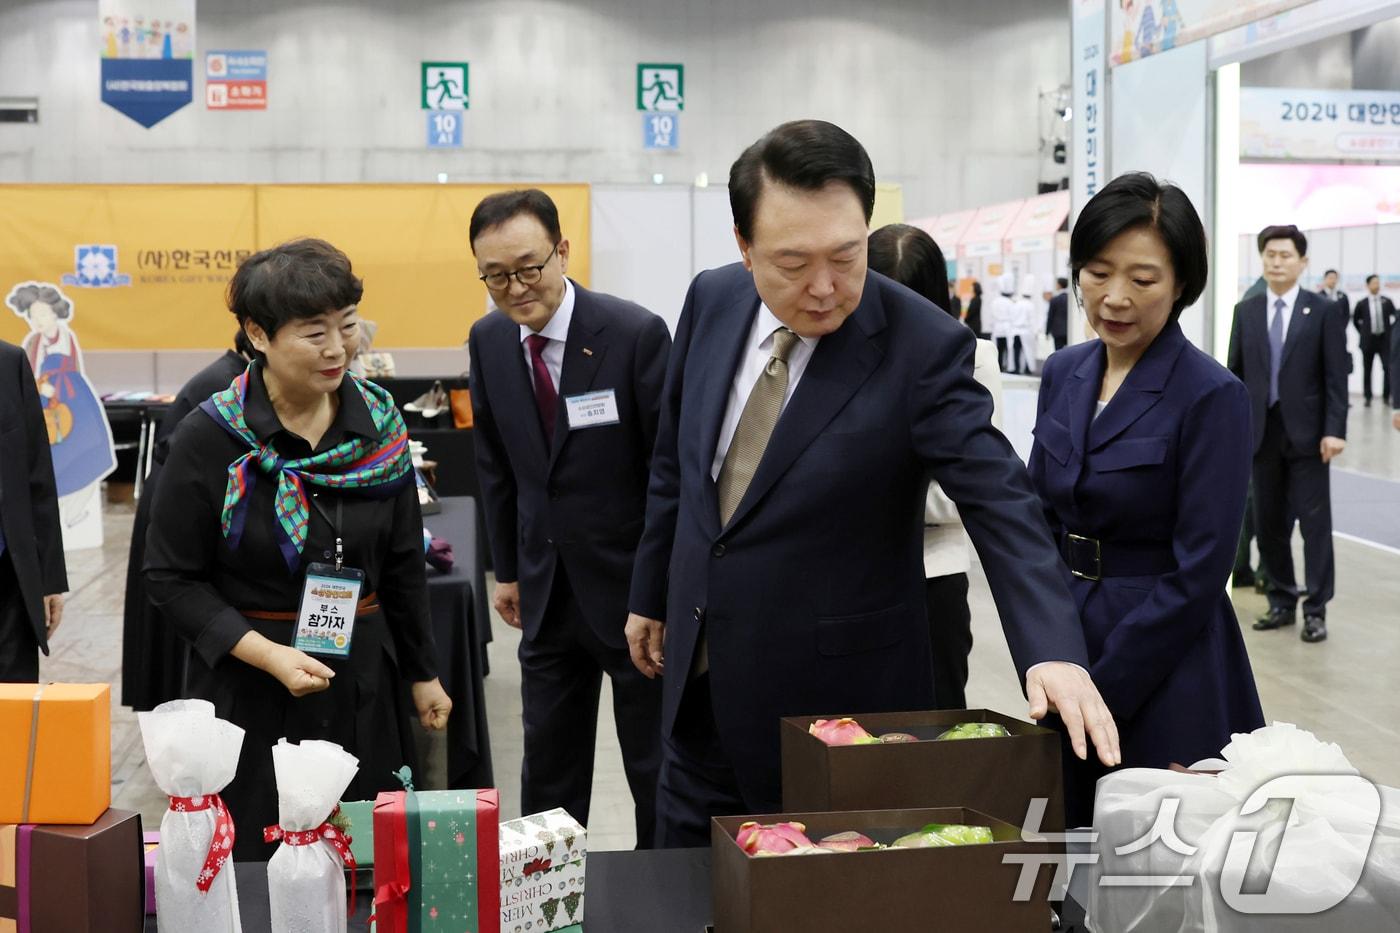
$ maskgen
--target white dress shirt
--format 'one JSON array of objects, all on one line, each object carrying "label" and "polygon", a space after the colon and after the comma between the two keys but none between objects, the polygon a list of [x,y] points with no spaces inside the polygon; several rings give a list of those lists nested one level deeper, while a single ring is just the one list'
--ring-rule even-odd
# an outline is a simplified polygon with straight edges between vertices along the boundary
[{"label": "white dress shirt", "polygon": [[1271,288],[1266,289],[1266,329],[1271,328],[1276,311],[1276,303],[1280,298],[1284,301],[1282,328],[1283,338],[1287,339],[1293,309],[1300,291],[1300,287],[1296,282],[1291,289],[1282,295],[1275,294]]},{"label": "white dress shirt", "polygon": [[[774,331],[786,326],[761,302],[745,342],[743,352],[730,389],[716,449],[712,463],[711,478],[716,481],[748,398],[772,355]],[[788,380],[782,406],[784,411],[791,399],[820,338],[800,337],[788,355]]]},{"label": "white dress shirt", "polygon": [[1367,299],[1369,308],[1371,324],[1371,335],[1381,335],[1385,330],[1385,326],[1382,301],[1380,294],[1372,295],[1368,294]]},{"label": "white dress shirt", "polygon": [[[575,302],[575,290],[570,280],[565,278],[564,296],[552,317],[538,333],[549,340],[541,353],[556,393],[559,389],[565,348]],[[533,375],[533,360],[526,338],[536,333],[525,325],[519,325],[521,347],[527,370]]]}]

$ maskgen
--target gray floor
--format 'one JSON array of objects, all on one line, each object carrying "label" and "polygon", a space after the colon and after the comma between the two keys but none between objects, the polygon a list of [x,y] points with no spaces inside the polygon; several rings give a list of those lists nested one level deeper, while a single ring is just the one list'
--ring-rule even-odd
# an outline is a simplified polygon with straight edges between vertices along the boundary
[{"label": "gray floor", "polygon": [[[1292,722],[1340,745],[1363,774],[1380,783],[1400,786],[1400,730],[1393,664],[1400,654],[1400,553],[1339,536],[1336,545],[1338,595],[1329,612],[1330,640],[1322,645],[1304,645],[1293,631],[1258,633],[1248,630],[1248,621],[1265,607],[1263,597],[1237,590],[1235,598],[1268,720]],[[113,776],[115,805],[137,809],[156,823],[165,804],[150,780],[134,715],[119,705],[121,617],[127,548],[133,512],[130,502],[106,505],[104,549],[69,553],[71,592],[64,624],[41,673],[46,680],[113,683]],[[503,817],[519,816],[518,776],[522,751],[518,668],[514,659],[518,635],[496,618],[487,691],[495,767],[501,791]],[[974,568],[971,597],[976,641],[971,660],[969,704],[1023,715],[1024,705],[984,577]],[[610,712],[611,697],[605,685],[600,720],[590,841],[597,850],[633,847],[631,805]],[[1339,467],[1400,482],[1400,432],[1392,431],[1385,406],[1363,409],[1358,400],[1352,414],[1350,445]],[[1390,516],[1390,528],[1400,528],[1400,485],[1372,487],[1390,493],[1371,505]]]}]

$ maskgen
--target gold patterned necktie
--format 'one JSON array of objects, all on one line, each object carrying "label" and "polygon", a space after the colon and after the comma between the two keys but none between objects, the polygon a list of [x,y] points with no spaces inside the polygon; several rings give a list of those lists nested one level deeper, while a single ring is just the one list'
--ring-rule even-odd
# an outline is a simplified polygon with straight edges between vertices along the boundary
[{"label": "gold patterned necktie", "polygon": [[741,501],[754,476],[781,412],[789,380],[788,357],[799,338],[794,332],[782,326],[774,332],[771,356],[746,401],[719,473],[717,484],[721,527],[727,525]]}]

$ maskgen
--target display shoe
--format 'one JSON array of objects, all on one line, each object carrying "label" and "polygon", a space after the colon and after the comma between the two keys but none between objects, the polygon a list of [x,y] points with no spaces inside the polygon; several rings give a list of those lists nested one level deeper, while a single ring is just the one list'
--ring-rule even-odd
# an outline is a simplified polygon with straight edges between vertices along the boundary
[{"label": "display shoe", "polygon": [[1326,640],[1328,636],[1325,618],[1320,616],[1307,616],[1301,635],[1302,642],[1315,643]]},{"label": "display shoe", "polygon": [[1267,613],[1258,617],[1252,626],[1255,631],[1268,631],[1291,625],[1296,624],[1296,611],[1290,610],[1272,609]]},{"label": "display shoe", "polygon": [[441,382],[437,380],[427,391],[411,402],[404,404],[403,411],[420,414],[426,419],[436,418],[450,407],[448,395]]}]

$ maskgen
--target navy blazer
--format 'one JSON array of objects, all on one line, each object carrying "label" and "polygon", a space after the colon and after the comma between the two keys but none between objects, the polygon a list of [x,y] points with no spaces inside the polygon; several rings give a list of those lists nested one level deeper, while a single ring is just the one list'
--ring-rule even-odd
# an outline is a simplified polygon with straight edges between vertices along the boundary
[{"label": "navy blazer", "polygon": [[1263,724],[1259,702],[1245,648],[1227,588],[1244,511],[1251,464],[1249,397],[1244,386],[1215,360],[1189,343],[1177,323],[1169,323],[1140,359],[1100,416],[1094,418],[1106,361],[1103,344],[1095,339],[1050,356],[1043,374],[1029,470],[1054,530],[1099,539],[1105,556],[1116,548],[1163,549],[1173,555],[1175,567],[1163,573],[1092,580],[1070,577],[1092,664],[1090,671],[1118,725],[1126,766],[1164,767],[1174,761],[1186,764],[1218,753],[1234,731],[1247,731]]},{"label": "navy blazer", "polygon": [[0,524],[19,585],[21,599],[41,650],[48,655],[48,645],[43,610],[43,597],[67,591],[66,569],[51,451],[35,379],[24,350],[14,345],[0,341]]},{"label": "navy blazer", "polygon": [[[575,304],[566,341],[552,446],[547,446],[522,348],[519,326],[497,309],[476,323],[469,334],[470,378],[477,471],[497,580],[519,583],[524,638],[535,638],[551,591],[556,563],[562,561],[581,611],[598,637],[614,648],[624,648],[627,598],[635,548],[642,531],[647,480],[670,341],[664,320],[635,304],[575,285]],[[567,396],[610,389],[615,392],[619,423],[569,430],[564,401]]]},{"label": "navy blazer", "polygon": [[1392,395],[1391,406],[1400,410],[1400,328],[1393,328],[1390,337],[1390,367],[1392,376],[1391,383]]},{"label": "navy blazer", "polygon": [[[1324,435],[1345,439],[1348,407],[1347,378],[1346,312],[1340,306],[1319,294],[1299,289],[1283,345],[1279,384],[1279,408],[1290,445],[1300,454],[1317,454]],[[1249,392],[1253,425],[1253,452],[1262,445],[1268,404],[1270,357],[1268,326],[1272,309],[1266,307],[1271,299],[1267,290],[1236,304],[1228,352],[1228,368],[1244,382]]]},{"label": "navy blazer", "polygon": [[925,490],[931,476],[956,503],[988,574],[1018,673],[1039,661],[1064,660],[1087,665],[1087,653],[1052,541],[1023,465],[991,421],[992,399],[973,377],[975,339],[970,330],[917,294],[876,273],[868,273],[858,307],[837,331],[821,338],[776,427],[757,471],[729,524],[721,529],[712,466],[730,389],[760,300],[749,272],[738,263],[697,275],[686,298],[668,368],[643,538],[639,547],[630,600],[632,612],[666,621],[663,731],[671,733],[702,624],[707,635],[713,705],[719,736],[750,806],[776,806],[779,794],[779,717],[919,709],[932,704],[931,652],[925,614],[922,542]]}]

